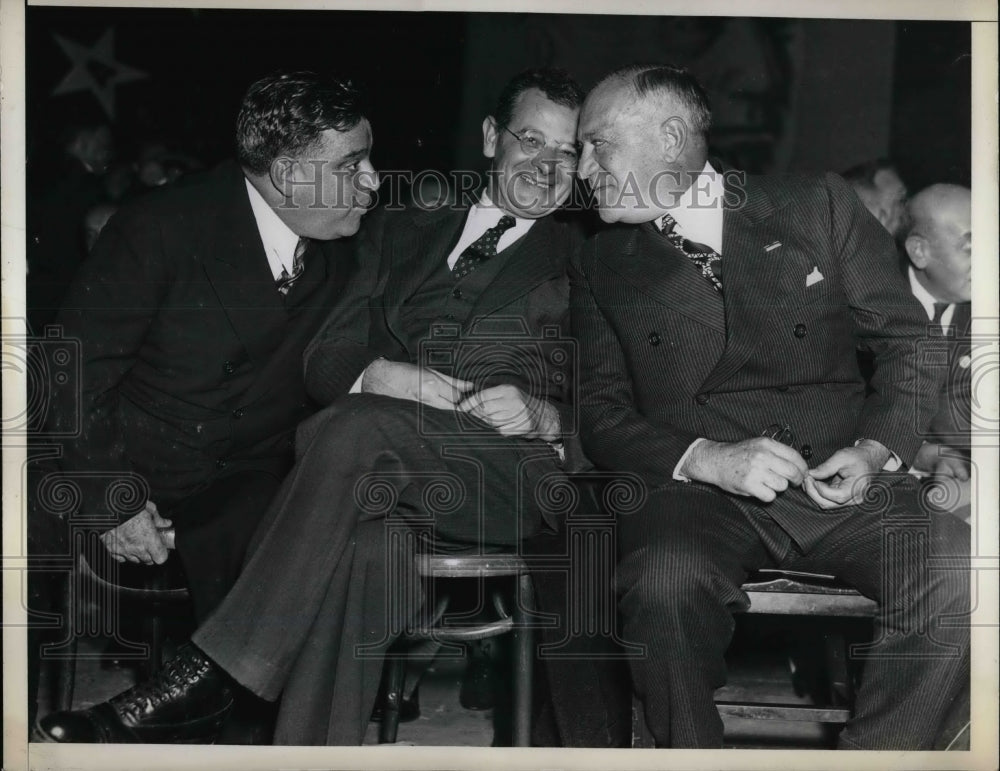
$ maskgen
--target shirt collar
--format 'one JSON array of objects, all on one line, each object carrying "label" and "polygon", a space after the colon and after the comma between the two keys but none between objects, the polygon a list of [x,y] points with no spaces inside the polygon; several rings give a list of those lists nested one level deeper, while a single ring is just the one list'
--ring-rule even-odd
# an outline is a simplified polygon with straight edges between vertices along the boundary
[{"label": "shirt collar", "polygon": [[[933,320],[934,316],[934,306],[937,300],[918,279],[912,264],[908,268],[908,276],[912,294],[919,301],[925,312],[929,320]],[[954,304],[949,304],[943,313],[939,322],[943,328],[949,327],[954,313]]]},{"label": "shirt collar", "polygon": [[724,186],[722,177],[707,160],[700,174],[693,183],[679,198],[676,205],[668,211],[677,223],[677,231],[689,240],[706,245],[718,252],[722,252]]},{"label": "shirt collar", "polygon": [[282,221],[249,180],[245,178],[250,203],[257,226],[272,273],[276,279],[280,277],[283,269],[290,275],[292,274],[295,250],[300,238]]},{"label": "shirt collar", "polygon": [[[479,238],[489,229],[497,225],[501,217],[507,214],[493,203],[487,192],[483,191],[478,202],[471,206],[467,215],[461,236],[447,259],[449,269],[453,268],[464,249]],[[502,252],[509,246],[522,237],[534,224],[536,220],[512,215],[508,215],[514,217],[515,224],[500,237],[497,243],[497,253]]]}]

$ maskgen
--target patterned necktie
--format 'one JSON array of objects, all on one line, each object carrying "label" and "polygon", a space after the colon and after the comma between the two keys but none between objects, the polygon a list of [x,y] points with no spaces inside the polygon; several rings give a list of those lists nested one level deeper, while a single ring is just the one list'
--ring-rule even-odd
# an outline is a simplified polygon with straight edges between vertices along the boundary
[{"label": "patterned necktie", "polygon": [[285,267],[282,267],[282,271],[280,276],[276,280],[277,289],[281,295],[287,296],[288,292],[294,283],[301,275],[304,269],[304,255],[312,240],[301,236],[295,248],[293,259],[292,273],[290,276]]},{"label": "patterned necktie", "polygon": [[496,226],[487,229],[483,235],[467,247],[462,253],[452,269],[453,276],[457,279],[462,278],[473,272],[480,264],[497,255],[497,244],[501,236],[516,223],[514,217],[509,215],[502,215]]},{"label": "patterned necktie", "polygon": [[677,224],[675,219],[669,214],[664,214],[661,220],[662,233],[672,245],[688,257],[718,292],[722,293],[721,272],[721,255],[710,247],[685,238],[675,230]]}]

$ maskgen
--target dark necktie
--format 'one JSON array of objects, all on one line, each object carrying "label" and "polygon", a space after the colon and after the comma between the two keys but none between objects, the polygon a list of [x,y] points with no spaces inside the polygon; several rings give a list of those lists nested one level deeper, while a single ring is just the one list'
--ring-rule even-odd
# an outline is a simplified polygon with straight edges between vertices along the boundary
[{"label": "dark necktie", "polygon": [[293,259],[292,274],[288,274],[287,270],[283,266],[281,274],[276,280],[277,289],[281,295],[286,296],[291,287],[301,275],[304,269],[304,255],[312,240],[301,236],[295,248]]},{"label": "dark necktie", "polygon": [[688,257],[718,292],[722,293],[721,272],[721,255],[710,247],[685,238],[680,234],[676,232],[676,221],[669,213],[662,216],[662,233],[672,245]]},{"label": "dark necktie", "polygon": [[482,236],[467,247],[462,253],[452,269],[453,276],[457,279],[463,278],[473,271],[481,264],[497,255],[497,244],[501,236],[516,223],[514,217],[509,215],[502,215],[499,220],[497,225],[486,230]]},{"label": "dark necktie", "polygon": [[943,326],[941,322],[942,318],[950,303],[936,302],[934,304],[934,311],[930,326],[930,332],[939,336],[943,335]]}]

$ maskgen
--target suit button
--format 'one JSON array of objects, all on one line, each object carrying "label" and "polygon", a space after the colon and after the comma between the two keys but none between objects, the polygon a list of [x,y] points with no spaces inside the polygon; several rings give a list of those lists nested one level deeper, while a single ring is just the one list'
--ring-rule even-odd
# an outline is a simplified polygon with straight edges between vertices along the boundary
[{"label": "suit button", "polygon": [[789,386],[785,385],[780,386],[776,387],[777,392],[786,392],[789,390]]},{"label": "suit button", "polygon": [[803,458],[807,460],[811,458],[813,453],[811,446],[808,444],[803,444],[801,447],[800,453]]},{"label": "suit button", "polygon": [[221,458],[217,460],[215,465],[219,469],[224,469],[227,465],[227,461]]},{"label": "suit button", "polygon": [[800,323],[795,326],[793,331],[795,336],[799,338],[803,338],[806,335],[807,329],[805,325]]},{"label": "suit button", "polygon": [[654,331],[649,333],[648,338],[649,344],[653,346],[658,346],[661,342],[661,336],[656,332]]},{"label": "suit button", "polygon": [[461,289],[457,287],[453,290],[452,294],[455,299],[462,299],[463,295],[463,293]]},{"label": "suit button", "polygon": [[235,371],[235,365],[230,361],[225,361],[223,365],[223,369],[226,375],[232,375]]},{"label": "suit button", "polygon": [[240,419],[245,415],[246,409],[242,407],[233,410],[232,415],[235,419]]},{"label": "suit button", "polygon": [[696,395],[695,399],[696,403],[700,405],[706,405],[709,401],[709,395],[707,394],[701,393]]}]

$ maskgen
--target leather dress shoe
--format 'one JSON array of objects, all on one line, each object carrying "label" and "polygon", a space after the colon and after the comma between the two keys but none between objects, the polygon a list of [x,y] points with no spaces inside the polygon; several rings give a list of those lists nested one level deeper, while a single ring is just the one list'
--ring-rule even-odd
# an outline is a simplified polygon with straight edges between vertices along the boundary
[{"label": "leather dress shoe", "polygon": [[194,646],[188,643],[182,647],[157,675],[107,701],[85,710],[55,712],[36,721],[30,740],[38,742],[85,743],[212,743],[231,707],[233,698],[228,676]]}]

